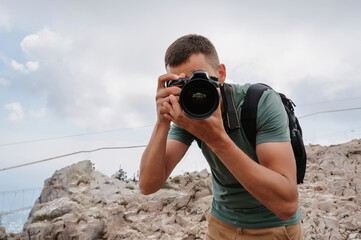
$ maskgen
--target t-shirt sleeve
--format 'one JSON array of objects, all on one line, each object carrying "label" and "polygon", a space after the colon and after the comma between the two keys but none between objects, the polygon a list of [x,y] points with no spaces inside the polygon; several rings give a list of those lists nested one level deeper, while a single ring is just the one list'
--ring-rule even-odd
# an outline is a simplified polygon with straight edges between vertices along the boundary
[{"label": "t-shirt sleeve", "polygon": [[182,128],[175,124],[172,124],[168,133],[168,139],[172,139],[177,140],[187,145],[189,147],[194,140],[196,138],[191,134]]},{"label": "t-shirt sleeve", "polygon": [[256,125],[257,131],[256,140],[256,144],[267,142],[279,142],[290,141],[290,136],[288,122],[288,118],[287,114],[280,97],[275,91],[271,90],[266,90],[263,94],[258,104],[257,118]]}]

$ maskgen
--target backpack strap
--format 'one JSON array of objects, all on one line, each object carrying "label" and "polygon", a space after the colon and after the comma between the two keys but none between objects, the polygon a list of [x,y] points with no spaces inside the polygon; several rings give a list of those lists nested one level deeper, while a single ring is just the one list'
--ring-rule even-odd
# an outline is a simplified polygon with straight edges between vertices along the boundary
[{"label": "backpack strap", "polygon": [[[294,113],[294,109],[295,105],[292,100],[287,98],[284,94],[278,93],[281,98],[283,104],[287,114],[289,122],[289,127],[291,143],[296,162],[297,172],[297,184],[303,183],[304,176],[305,176],[307,156],[304,145],[302,137],[302,130],[297,118]],[[256,128],[257,110],[259,101],[264,91],[272,88],[264,84],[259,83],[251,85],[247,91],[242,108],[241,113],[241,121],[243,129],[247,139],[251,144],[255,150],[256,144]]]},{"label": "backpack strap", "polygon": [[241,121],[244,132],[249,142],[250,142],[254,149],[255,149],[256,145],[256,124],[258,104],[263,92],[269,89],[273,89],[271,87],[265,84],[257,83],[258,84],[253,84],[248,88],[244,101],[241,112]]},{"label": "backpack strap", "polygon": [[[224,83],[220,85],[220,89],[222,97],[223,104],[225,111],[225,115],[223,118],[224,127],[227,133],[240,128],[240,123],[236,107],[234,101],[233,93],[229,84]],[[195,138],[199,148],[201,148],[201,140],[197,138]]]},{"label": "backpack strap", "polygon": [[236,129],[240,128],[240,124],[239,119],[234,101],[233,93],[229,84],[223,83],[220,87],[222,98],[224,108],[225,112],[225,116],[223,119],[226,132],[228,133]]}]

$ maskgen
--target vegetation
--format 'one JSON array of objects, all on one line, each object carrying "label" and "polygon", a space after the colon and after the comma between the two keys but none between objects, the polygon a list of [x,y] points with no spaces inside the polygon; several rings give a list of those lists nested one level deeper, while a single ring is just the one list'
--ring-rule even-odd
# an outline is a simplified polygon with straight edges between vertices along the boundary
[{"label": "vegetation", "polygon": [[125,181],[127,178],[127,174],[120,166],[120,170],[119,168],[117,179],[122,180],[120,181]]},{"label": "vegetation", "polygon": [[179,176],[177,176],[173,178],[172,177],[171,182],[176,183],[178,183],[176,184],[180,183],[180,179]]},{"label": "vegetation", "polygon": [[174,189],[168,182],[164,182],[164,183],[161,187],[161,189]]},{"label": "vegetation", "polygon": [[132,190],[136,189],[132,186],[129,185],[125,187],[128,189]]},{"label": "vegetation", "polygon": [[90,161],[91,168],[94,170],[95,170],[95,164],[94,163]]}]

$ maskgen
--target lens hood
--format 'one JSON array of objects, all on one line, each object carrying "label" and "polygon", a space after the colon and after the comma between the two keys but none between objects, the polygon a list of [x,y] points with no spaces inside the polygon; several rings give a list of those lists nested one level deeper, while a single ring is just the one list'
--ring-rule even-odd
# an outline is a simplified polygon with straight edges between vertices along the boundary
[{"label": "lens hood", "polygon": [[215,85],[209,79],[202,78],[198,78],[199,75],[194,75],[194,77],[184,84],[180,93],[179,103],[180,103],[182,109],[187,116],[194,119],[205,119],[211,116],[217,108],[219,104],[219,94]]}]

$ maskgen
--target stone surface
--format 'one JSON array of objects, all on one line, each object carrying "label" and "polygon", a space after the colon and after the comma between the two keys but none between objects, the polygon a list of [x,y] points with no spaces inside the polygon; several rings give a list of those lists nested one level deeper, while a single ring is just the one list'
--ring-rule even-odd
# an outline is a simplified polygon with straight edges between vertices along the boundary
[{"label": "stone surface", "polygon": [[7,240],[6,231],[4,227],[2,226],[0,226],[0,240]]},{"label": "stone surface", "polygon": [[[189,173],[169,179],[157,193],[146,196],[142,195],[136,182],[127,182],[106,176],[93,169],[90,161],[84,161],[56,171],[52,177],[46,180],[41,194],[32,209],[23,231],[18,234],[5,233],[5,229],[0,227],[0,239],[32,240],[39,239],[170,239],[203,239],[205,235],[207,226],[204,214],[209,210],[212,197],[211,175],[205,170]],[[304,184],[299,185],[299,202],[303,218],[304,239],[361,239],[361,140],[355,140],[345,144],[330,146],[311,145],[307,146],[308,160],[307,170]]]}]

